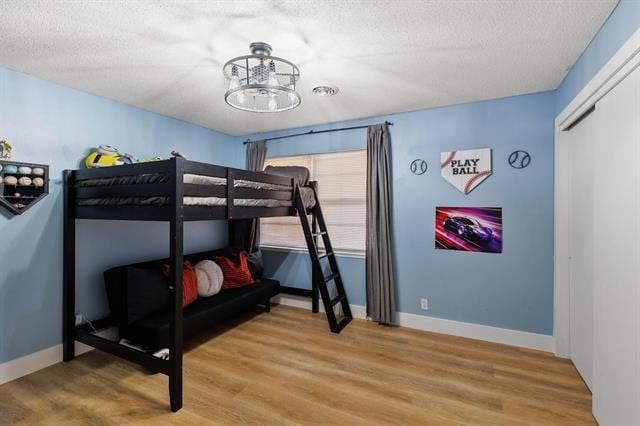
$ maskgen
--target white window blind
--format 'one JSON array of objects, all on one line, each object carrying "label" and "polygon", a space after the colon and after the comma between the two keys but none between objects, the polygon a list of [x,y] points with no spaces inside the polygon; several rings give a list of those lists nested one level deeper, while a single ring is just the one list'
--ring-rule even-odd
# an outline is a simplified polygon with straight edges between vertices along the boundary
[{"label": "white window blind", "polygon": [[[364,254],[365,246],[366,216],[366,150],[347,152],[298,156],[267,158],[264,165],[281,166],[295,165],[307,167],[310,171],[311,180],[318,181],[318,194],[333,247],[335,253],[360,255]],[[268,247],[299,249],[307,249],[299,218],[294,217],[261,218],[261,246]]]}]

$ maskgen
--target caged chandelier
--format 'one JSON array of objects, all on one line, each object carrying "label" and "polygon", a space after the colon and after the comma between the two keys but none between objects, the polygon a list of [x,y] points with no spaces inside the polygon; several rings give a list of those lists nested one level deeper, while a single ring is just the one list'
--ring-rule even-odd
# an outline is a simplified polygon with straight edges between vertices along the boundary
[{"label": "caged chandelier", "polygon": [[224,65],[223,72],[228,84],[228,89],[225,94],[225,102],[235,108],[252,112],[279,112],[296,108],[301,103],[301,98],[296,89],[300,75],[298,67],[294,64],[284,59],[271,56],[272,47],[268,44],[261,42],[255,42],[250,45],[251,54],[232,59]]}]

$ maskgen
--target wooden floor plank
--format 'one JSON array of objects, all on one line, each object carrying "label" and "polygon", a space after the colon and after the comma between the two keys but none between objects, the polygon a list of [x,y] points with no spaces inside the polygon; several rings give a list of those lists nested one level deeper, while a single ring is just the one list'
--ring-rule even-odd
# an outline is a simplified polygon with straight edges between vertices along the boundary
[{"label": "wooden floor plank", "polygon": [[73,362],[58,364],[0,387],[0,424],[90,424],[94,425],[137,424],[319,424],[524,425],[595,425],[591,412],[591,395],[571,363],[547,353],[457,337],[402,328],[385,327],[356,319],[339,335],[329,333],[324,315],[284,306],[274,306],[270,314],[255,311],[189,340],[185,345],[185,407],[177,413],[169,412],[167,378],[95,350],[81,356]]}]

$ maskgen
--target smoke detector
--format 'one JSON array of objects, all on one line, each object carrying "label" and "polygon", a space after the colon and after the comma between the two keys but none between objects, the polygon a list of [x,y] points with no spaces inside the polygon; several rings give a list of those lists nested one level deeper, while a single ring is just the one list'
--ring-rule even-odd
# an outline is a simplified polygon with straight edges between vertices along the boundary
[{"label": "smoke detector", "polygon": [[336,94],[340,91],[337,87],[333,86],[329,86],[321,85],[323,86],[318,86],[314,88],[313,87],[312,93],[319,96],[324,96],[324,97],[337,95]]}]

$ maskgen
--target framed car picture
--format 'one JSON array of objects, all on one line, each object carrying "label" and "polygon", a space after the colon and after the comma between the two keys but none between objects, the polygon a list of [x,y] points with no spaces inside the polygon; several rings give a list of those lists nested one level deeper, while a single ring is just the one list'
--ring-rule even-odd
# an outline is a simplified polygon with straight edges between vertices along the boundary
[{"label": "framed car picture", "polygon": [[492,207],[436,207],[435,224],[435,249],[477,252],[502,253],[502,208]]}]

